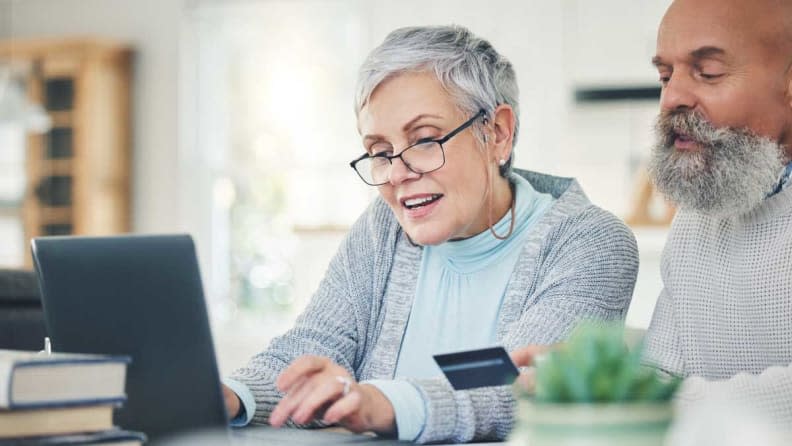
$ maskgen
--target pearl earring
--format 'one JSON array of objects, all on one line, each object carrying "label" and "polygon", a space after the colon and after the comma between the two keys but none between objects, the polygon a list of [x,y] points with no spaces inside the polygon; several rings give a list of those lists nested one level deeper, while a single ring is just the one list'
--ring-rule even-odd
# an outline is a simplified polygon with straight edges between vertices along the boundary
[{"label": "pearl earring", "polygon": [[499,166],[504,166],[506,164],[506,160],[504,159],[500,159],[498,163]]}]

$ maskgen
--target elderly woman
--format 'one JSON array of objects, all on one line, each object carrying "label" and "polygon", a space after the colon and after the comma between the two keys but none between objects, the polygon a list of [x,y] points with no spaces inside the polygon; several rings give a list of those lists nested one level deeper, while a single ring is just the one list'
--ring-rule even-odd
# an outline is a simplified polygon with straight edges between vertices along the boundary
[{"label": "elderly woman", "polygon": [[487,42],[459,26],[406,28],[393,31],[369,56],[360,70],[355,106],[364,153],[350,164],[365,183],[378,189],[380,195],[356,222],[330,264],[326,276],[294,328],[272,341],[269,347],[236,372],[224,388],[229,413],[235,424],[260,423],[320,426],[335,423],[357,432],[368,431],[423,443],[505,438],[512,426],[513,396],[508,386],[454,391],[434,363],[431,355],[500,344],[511,350],[523,345],[558,343],[580,319],[621,320],[627,311],[637,272],[637,248],[631,232],[614,216],[591,204],[575,180],[511,169],[519,120],[518,89],[512,65]]}]

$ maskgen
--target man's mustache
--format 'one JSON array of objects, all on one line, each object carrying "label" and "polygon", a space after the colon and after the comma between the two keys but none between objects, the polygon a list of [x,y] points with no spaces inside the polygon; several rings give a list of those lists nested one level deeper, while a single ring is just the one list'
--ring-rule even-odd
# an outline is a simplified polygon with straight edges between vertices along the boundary
[{"label": "man's mustache", "polygon": [[711,145],[713,142],[712,134],[717,132],[716,128],[699,113],[694,111],[667,111],[660,114],[657,121],[656,128],[659,137],[661,137],[665,147],[669,147],[673,146],[675,139],[680,136],[693,141],[698,144],[703,145]]}]

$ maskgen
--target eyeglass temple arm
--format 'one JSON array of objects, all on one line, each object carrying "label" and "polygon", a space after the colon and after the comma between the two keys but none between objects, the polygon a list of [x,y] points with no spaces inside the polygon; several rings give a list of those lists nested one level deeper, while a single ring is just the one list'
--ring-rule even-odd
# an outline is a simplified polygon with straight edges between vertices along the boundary
[{"label": "eyeglass temple arm", "polygon": [[474,123],[477,119],[481,117],[486,116],[486,112],[484,109],[480,109],[478,113],[472,117],[467,121],[461,125],[456,129],[442,138],[435,141],[440,144],[444,144],[446,142],[451,138],[465,129]]}]

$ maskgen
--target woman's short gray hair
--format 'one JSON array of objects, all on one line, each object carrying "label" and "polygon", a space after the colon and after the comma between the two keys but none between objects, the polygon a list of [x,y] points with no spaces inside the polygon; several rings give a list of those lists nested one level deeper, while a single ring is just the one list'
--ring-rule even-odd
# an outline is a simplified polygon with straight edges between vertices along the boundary
[{"label": "woman's short gray hair", "polygon": [[[513,140],[516,144],[519,126],[519,91],[514,70],[511,63],[494,49],[488,41],[478,37],[462,26],[439,26],[406,27],[392,31],[379,46],[370,53],[360,69],[356,87],[355,102],[355,111],[357,115],[368,101],[374,90],[385,80],[404,72],[433,72],[462,112],[472,115],[483,109],[490,122],[495,108],[505,103],[513,108],[516,120]],[[500,174],[505,177],[512,167],[513,151],[505,165],[500,167]],[[478,126],[477,134],[481,141],[483,133]]]}]

